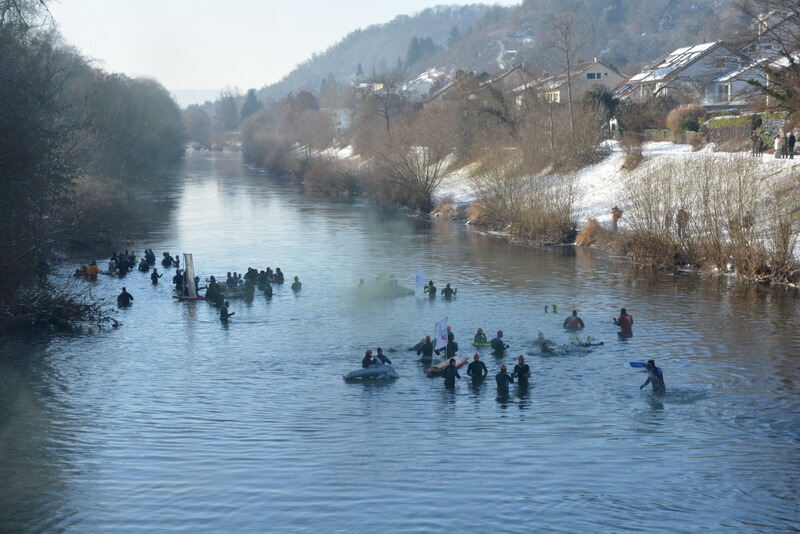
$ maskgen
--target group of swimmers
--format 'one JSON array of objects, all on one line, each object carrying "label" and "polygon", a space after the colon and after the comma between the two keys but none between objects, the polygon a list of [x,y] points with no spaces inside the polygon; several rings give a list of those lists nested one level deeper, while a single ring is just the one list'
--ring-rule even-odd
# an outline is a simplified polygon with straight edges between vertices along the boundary
[{"label": "group of swimmers", "polygon": [[[457,296],[457,288],[452,288],[450,283],[446,283],[446,287],[441,290],[441,294],[445,300],[451,300]],[[437,297],[437,289],[431,279],[425,287],[424,285],[423,293],[429,295],[427,296],[432,299]]]},{"label": "group of swimmers", "polygon": [[[447,326],[447,342],[444,348],[436,349],[431,337],[427,336],[413,347],[422,362],[431,362],[434,354],[438,355],[444,351],[448,364],[442,371],[441,375],[444,379],[446,386],[453,387],[456,379],[460,379],[455,357],[458,347],[452,328]],[[522,391],[528,387],[530,375],[530,367],[525,362],[524,355],[520,355],[513,371],[510,375],[504,363],[495,377],[499,394],[507,394],[509,385],[516,379],[519,387]],[[478,328],[473,340],[473,347],[491,347],[492,355],[502,357],[510,346],[503,340],[503,330],[498,330],[495,337],[489,341],[482,328]],[[653,393],[662,395],[665,391],[663,374],[660,368],[656,367],[653,360],[649,360],[644,366],[648,373],[648,378],[641,388],[652,383]],[[628,338],[633,335],[633,317],[627,313],[626,308],[622,308],[618,317],[612,318],[614,324],[620,327],[618,337]],[[474,382],[484,380],[488,375],[488,370],[478,354],[474,354],[473,360],[468,367],[467,374]],[[571,314],[563,320],[562,326],[568,331],[575,332],[585,328],[585,323],[578,315],[577,310],[573,310]],[[538,345],[543,353],[552,353],[552,342],[544,337],[543,333],[539,331],[538,338],[533,342]],[[380,363],[392,363],[381,358],[377,360],[372,359],[372,352],[368,351],[362,363],[364,367]],[[603,343],[592,343],[591,336],[585,343],[577,339],[577,345],[584,347],[598,345]],[[553,305],[554,311],[558,309]]]}]

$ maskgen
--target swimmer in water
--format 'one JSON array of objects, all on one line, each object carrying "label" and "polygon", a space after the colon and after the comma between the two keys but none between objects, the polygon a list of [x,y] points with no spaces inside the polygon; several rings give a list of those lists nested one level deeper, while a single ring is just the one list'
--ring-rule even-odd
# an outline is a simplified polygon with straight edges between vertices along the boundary
[{"label": "swimmer in water", "polygon": [[632,330],[632,326],[634,322],[632,316],[627,313],[626,308],[622,308],[619,317],[613,319],[615,324],[620,327],[620,331],[617,333],[621,337],[632,337],[633,333]]},{"label": "swimmer in water", "polygon": [[487,343],[487,338],[482,328],[478,328],[476,333],[474,337],[474,341],[473,342],[477,344],[483,344]]},{"label": "swimmer in water", "polygon": [[376,363],[372,356],[372,352],[369,348],[365,353],[365,357],[362,360],[362,368],[366,368]]},{"label": "swimmer in water", "polygon": [[422,345],[418,348],[416,352],[418,356],[422,354],[421,361],[431,361],[433,356],[434,350],[434,345],[431,340],[430,336],[426,336]]},{"label": "swimmer in water", "polygon": [[469,364],[467,371],[467,375],[471,377],[474,384],[475,383],[480,382],[484,380],[487,375],[488,377],[488,371],[486,366],[480,359],[478,354],[474,354],[473,359],[475,360]]},{"label": "swimmer in water", "polygon": [[491,347],[495,355],[498,356],[502,355],[509,345],[505,344],[502,338],[504,333],[498,329],[496,337],[492,339],[491,343]]},{"label": "swimmer in water", "polygon": [[571,316],[569,316],[564,320],[563,325],[564,328],[571,331],[576,331],[584,328],[585,325],[581,318],[577,316],[577,311],[573,309]]},{"label": "swimmer in water", "polygon": [[531,374],[530,370],[529,365],[525,363],[523,355],[518,355],[518,364],[515,365],[513,373],[512,378],[516,378],[520,389],[526,389],[529,384],[529,379]]},{"label": "swimmer in water", "polygon": [[657,395],[665,395],[665,385],[662,370],[655,365],[654,360],[647,360],[645,367],[648,373],[648,377],[644,384],[640,385],[640,390],[644,388],[647,384],[652,384],[653,393]]},{"label": "swimmer in water", "polygon": [[503,396],[508,395],[509,388],[509,384],[513,382],[513,378],[508,375],[506,365],[504,364],[500,366],[500,371],[496,374],[495,381],[496,379],[497,389],[498,395]]},{"label": "swimmer in water", "polygon": [[451,388],[455,386],[455,381],[457,377],[460,381],[460,376],[457,369],[455,365],[455,359],[451,358],[447,367],[444,368],[442,374],[444,381],[446,387]]}]

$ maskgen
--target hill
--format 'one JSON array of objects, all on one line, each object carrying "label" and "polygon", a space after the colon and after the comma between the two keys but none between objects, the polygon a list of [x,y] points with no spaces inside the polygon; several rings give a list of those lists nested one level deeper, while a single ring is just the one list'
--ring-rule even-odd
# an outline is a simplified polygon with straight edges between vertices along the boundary
[{"label": "hill", "polygon": [[[372,75],[398,75],[407,81],[432,68],[447,73],[459,68],[494,73],[516,63],[524,63],[530,71],[559,71],[559,65],[551,49],[553,20],[567,13],[575,17],[579,31],[574,35],[581,45],[578,59],[602,58],[627,74],[676,48],[690,44],[732,38],[747,31],[747,19],[741,15],[731,0],[581,0],[570,2],[559,0],[526,0],[522,5],[509,7],[474,5],[459,7],[443,6],[427,9],[412,16],[399,16],[388,23],[375,25],[353,32],[321,54],[316,55],[300,65],[279,82],[261,89],[260,95],[264,101],[280,98],[291,92],[305,89],[317,93],[322,80],[330,74],[340,81],[351,81],[360,64],[367,79]],[[425,38],[430,46],[419,48]]]}]

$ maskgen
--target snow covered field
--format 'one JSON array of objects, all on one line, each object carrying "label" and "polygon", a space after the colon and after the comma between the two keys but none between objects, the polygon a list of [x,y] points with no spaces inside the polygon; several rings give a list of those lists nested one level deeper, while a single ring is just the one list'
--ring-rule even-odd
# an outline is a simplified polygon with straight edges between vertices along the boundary
[{"label": "snow covered field", "polygon": [[[749,153],[731,153],[713,152],[710,146],[693,153],[690,145],[680,145],[667,142],[658,142],[646,143],[643,148],[643,160],[634,171],[627,171],[622,168],[625,155],[618,141],[609,141],[610,154],[601,162],[584,168],[565,178],[574,178],[578,191],[578,203],[576,211],[580,227],[592,216],[603,222],[610,221],[610,209],[615,205],[626,211],[626,197],[623,184],[638,174],[643,174],[654,166],[662,165],[672,159],[711,158],[721,162],[735,158],[745,158],[752,163],[754,172],[769,174],[778,173],[779,178],[789,180],[792,175],[800,176],[800,155],[795,159],[776,159],[767,153],[760,158],[752,158]],[[474,197],[469,178],[474,166],[467,166],[448,173],[435,195],[437,199],[452,197],[455,202],[465,204],[472,202]]]}]

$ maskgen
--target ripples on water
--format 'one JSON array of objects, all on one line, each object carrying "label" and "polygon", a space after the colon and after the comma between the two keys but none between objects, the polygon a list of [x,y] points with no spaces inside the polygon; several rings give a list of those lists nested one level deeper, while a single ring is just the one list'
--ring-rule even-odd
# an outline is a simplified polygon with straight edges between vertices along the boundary
[{"label": "ripples on water", "polygon": [[[797,297],[713,280],[638,274],[625,262],[587,249],[521,249],[448,223],[430,223],[382,214],[363,204],[316,202],[269,178],[241,166],[236,157],[191,154],[176,181],[172,216],[138,237],[134,249],[191,251],[202,276],[276,265],[304,282],[296,297],[286,285],[276,289],[274,299],[231,303],[236,315],[226,328],[208,305],[172,302],[168,282],[155,287],[137,271],[122,280],[102,278],[94,291],[112,300],[123,284],[136,296],[133,308],[119,312],[124,327],[92,336],[5,341],[0,362],[0,530],[145,531],[475,531],[756,530],[797,530],[800,450],[798,386],[800,341]],[[408,349],[446,315],[464,350],[479,325],[489,334],[501,327],[512,349],[504,359],[482,354],[491,372],[525,352],[533,372],[530,391],[498,400],[492,379],[474,388],[464,376],[453,392],[428,377]],[[450,280],[460,291],[454,303],[415,297],[365,304],[352,296],[359,279],[392,272],[409,288],[419,267],[441,287]],[[561,320],[575,307],[602,346],[547,358],[531,344],[539,330],[562,346],[573,336],[560,329]],[[365,347],[388,349],[401,378],[387,383],[346,384],[340,376],[358,366]],[[661,400],[637,388],[647,377],[627,363],[653,357],[664,370],[668,392]],[[634,338],[618,341],[611,319],[623,305],[635,316]],[[544,314],[544,304],[559,304],[559,314]]]}]

